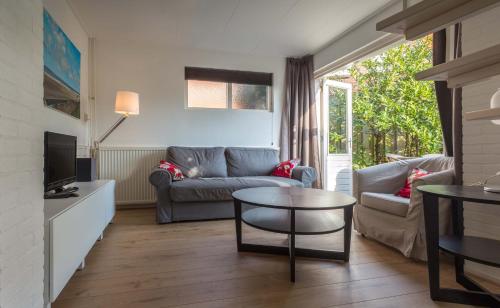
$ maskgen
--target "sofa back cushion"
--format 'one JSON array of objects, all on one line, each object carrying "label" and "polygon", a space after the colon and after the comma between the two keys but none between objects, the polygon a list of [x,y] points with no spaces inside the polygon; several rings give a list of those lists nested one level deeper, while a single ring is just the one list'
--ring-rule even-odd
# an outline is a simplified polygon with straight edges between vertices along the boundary
[{"label": "sofa back cushion", "polygon": [[273,170],[279,162],[279,151],[271,148],[253,148],[227,147],[225,153],[227,162],[228,174],[230,177],[253,176],[265,176],[270,175]]},{"label": "sofa back cushion", "polygon": [[227,177],[227,170],[226,161],[224,155],[224,147],[186,147],[172,146],[167,149],[167,160],[179,167],[184,175],[189,178],[210,177]]}]

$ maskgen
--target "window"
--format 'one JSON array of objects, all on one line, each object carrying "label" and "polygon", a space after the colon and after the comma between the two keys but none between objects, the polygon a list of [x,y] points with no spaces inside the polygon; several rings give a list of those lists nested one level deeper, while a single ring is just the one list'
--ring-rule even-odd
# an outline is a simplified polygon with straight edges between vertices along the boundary
[{"label": "window", "polygon": [[188,80],[188,107],[193,108],[215,108],[222,109],[227,107],[227,84],[219,82],[204,81],[196,80]]},{"label": "window", "polygon": [[185,73],[187,96],[187,108],[237,109],[260,110],[271,110],[272,92],[272,73],[263,73],[240,71],[187,67],[186,66]]}]

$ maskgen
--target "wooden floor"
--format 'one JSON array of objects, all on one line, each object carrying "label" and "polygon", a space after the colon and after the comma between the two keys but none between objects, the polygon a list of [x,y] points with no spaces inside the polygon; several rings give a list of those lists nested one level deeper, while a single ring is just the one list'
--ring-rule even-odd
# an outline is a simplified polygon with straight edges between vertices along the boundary
[{"label": "wooden floor", "polygon": [[[155,225],[153,209],[118,211],[114,224],[108,226],[103,240],[97,243],[87,258],[85,269],[76,273],[52,307],[58,308],[82,307],[313,307],[467,307],[460,305],[434,303],[429,298],[427,288],[426,264],[410,261],[393,250],[353,233],[351,259],[348,264],[323,260],[298,258],[297,263],[297,280],[295,284],[289,282],[288,261],[287,256],[278,256],[236,252],[234,220],[226,220]],[[342,233],[311,237],[298,237],[298,246],[331,249],[342,249]],[[285,244],[286,238],[282,235],[272,234],[245,227],[243,238],[245,242]],[[457,287],[452,280],[451,266],[443,265],[443,285]]]}]

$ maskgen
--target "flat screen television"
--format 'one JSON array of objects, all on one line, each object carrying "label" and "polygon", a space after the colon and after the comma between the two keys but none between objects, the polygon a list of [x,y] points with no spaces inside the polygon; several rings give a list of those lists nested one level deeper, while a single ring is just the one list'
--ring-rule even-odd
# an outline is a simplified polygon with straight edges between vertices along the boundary
[{"label": "flat screen television", "polygon": [[44,139],[44,180],[45,192],[53,190],[57,192],[63,191],[63,186],[72,183],[76,181],[76,166],[77,162],[76,158],[77,146],[77,138],[74,136],[65,135],[51,132],[45,132]]}]

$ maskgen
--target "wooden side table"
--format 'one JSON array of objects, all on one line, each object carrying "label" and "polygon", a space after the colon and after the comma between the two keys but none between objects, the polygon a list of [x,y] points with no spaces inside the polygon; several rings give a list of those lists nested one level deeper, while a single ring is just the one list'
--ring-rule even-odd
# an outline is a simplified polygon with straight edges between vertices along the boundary
[{"label": "wooden side table", "polygon": [[[500,194],[484,192],[483,187],[475,186],[431,185],[424,185],[417,188],[423,195],[426,239],[430,293],[432,300],[491,307],[500,307],[500,294],[495,294],[489,291],[464,274],[464,260],[475,262],[500,268],[500,241],[464,235],[463,201],[496,205],[500,205]],[[454,255],[456,280],[467,290],[440,288],[439,255],[439,249]],[[452,205],[453,235],[439,236],[439,198],[445,198],[453,200]]]}]

